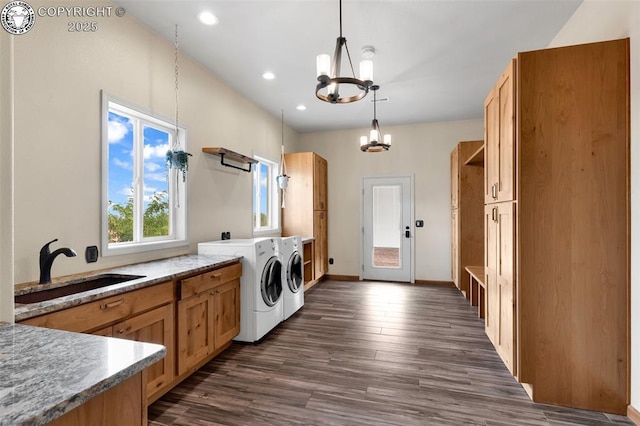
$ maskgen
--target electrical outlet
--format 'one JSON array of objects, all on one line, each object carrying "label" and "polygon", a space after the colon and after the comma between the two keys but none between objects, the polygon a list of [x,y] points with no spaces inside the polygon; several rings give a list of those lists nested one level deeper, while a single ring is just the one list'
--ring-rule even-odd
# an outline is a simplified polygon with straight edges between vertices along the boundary
[{"label": "electrical outlet", "polygon": [[334,264],[334,259],[333,258],[329,258],[329,264],[332,264],[330,265]]},{"label": "electrical outlet", "polygon": [[87,246],[85,252],[85,259],[87,263],[92,263],[97,262],[99,253],[97,246]]},{"label": "electrical outlet", "polygon": [[221,233],[221,239],[224,240],[229,240],[231,238],[230,233],[229,231],[225,231]]}]

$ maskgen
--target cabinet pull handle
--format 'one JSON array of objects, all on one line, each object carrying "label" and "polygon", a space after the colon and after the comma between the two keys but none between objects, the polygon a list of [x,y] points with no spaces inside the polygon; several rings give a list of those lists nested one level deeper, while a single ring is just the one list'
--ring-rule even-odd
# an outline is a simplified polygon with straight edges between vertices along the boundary
[{"label": "cabinet pull handle", "polygon": [[216,273],[218,274],[212,274],[209,276],[211,280],[216,280],[220,279],[222,275],[221,273]]},{"label": "cabinet pull handle", "polygon": [[497,199],[497,183],[494,183],[491,188],[492,196],[492,198]]},{"label": "cabinet pull handle", "polygon": [[124,303],[124,299],[120,299],[115,301],[103,304],[100,305],[100,309],[103,310],[109,309],[120,305]]},{"label": "cabinet pull handle", "polygon": [[492,210],[492,220],[495,222],[497,222],[497,207],[493,207]]}]

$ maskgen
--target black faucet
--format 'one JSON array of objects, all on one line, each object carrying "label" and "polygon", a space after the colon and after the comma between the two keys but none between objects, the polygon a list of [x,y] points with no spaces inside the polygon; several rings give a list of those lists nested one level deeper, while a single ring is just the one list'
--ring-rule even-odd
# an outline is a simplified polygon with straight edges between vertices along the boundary
[{"label": "black faucet", "polygon": [[39,257],[40,273],[40,279],[39,283],[42,284],[51,283],[51,268],[54,260],[58,255],[63,254],[68,257],[74,257],[78,254],[72,249],[68,248],[62,248],[58,249],[53,252],[50,252],[49,245],[54,242],[58,241],[58,239],[55,239],[45,244],[41,249]]}]

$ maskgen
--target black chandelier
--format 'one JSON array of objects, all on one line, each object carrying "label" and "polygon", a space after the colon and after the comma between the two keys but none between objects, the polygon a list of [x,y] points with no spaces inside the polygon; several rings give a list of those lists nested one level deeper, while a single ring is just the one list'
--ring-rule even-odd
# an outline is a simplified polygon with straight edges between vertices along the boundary
[{"label": "black chandelier", "polygon": [[[373,62],[370,60],[363,60],[360,64],[360,79],[356,78],[347,44],[347,40],[343,37],[342,30],[342,0],[340,0],[340,35],[337,39],[333,62],[328,54],[321,54],[317,56],[317,79],[319,82],[316,88],[316,95],[320,100],[331,103],[348,103],[360,100],[365,97],[373,83]],[[343,46],[346,51],[351,71],[352,77],[344,77],[340,76],[342,55],[342,50]],[[341,96],[340,91],[342,87],[347,94]]]},{"label": "black chandelier", "polygon": [[379,88],[378,84],[370,87],[374,94],[374,117],[372,121],[369,137],[365,136],[360,136],[360,149],[364,152],[377,152],[388,151],[391,145],[391,134],[386,134],[382,137],[379,124],[376,115],[376,102],[377,104],[376,92]]}]

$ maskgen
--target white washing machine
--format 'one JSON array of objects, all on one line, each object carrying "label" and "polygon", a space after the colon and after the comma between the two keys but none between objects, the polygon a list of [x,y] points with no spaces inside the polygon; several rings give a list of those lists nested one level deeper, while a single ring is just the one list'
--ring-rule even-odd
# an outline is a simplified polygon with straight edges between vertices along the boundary
[{"label": "white washing machine", "polygon": [[245,342],[256,342],[283,321],[283,294],[282,272],[283,266],[279,256],[278,247],[279,238],[257,238],[253,239],[246,239],[224,240],[198,243],[198,254],[233,255],[242,257],[243,272],[240,282],[240,333],[233,340]]},{"label": "white washing machine", "polygon": [[283,299],[284,304],[283,308],[285,320],[304,306],[304,276],[303,247],[301,237],[297,236],[291,237],[283,237],[280,241],[280,253],[282,260],[283,267],[282,271]]}]

